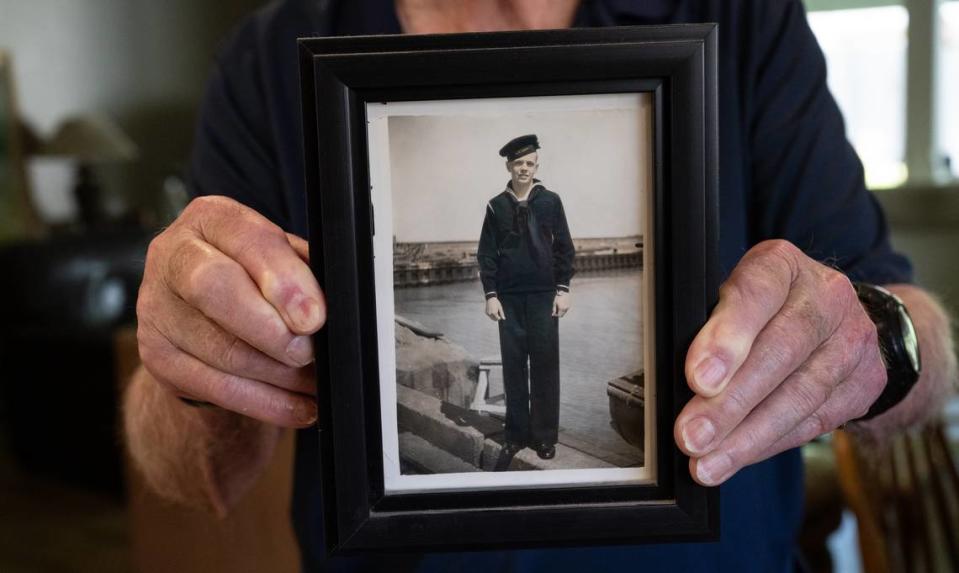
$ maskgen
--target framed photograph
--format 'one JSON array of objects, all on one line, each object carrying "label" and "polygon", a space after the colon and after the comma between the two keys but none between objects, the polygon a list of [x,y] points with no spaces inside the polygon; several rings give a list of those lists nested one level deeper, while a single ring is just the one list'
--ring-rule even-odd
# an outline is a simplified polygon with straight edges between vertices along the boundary
[{"label": "framed photograph", "polygon": [[329,301],[326,327],[316,336],[320,448],[328,552],[463,549],[704,540],[718,536],[718,492],[695,484],[673,439],[673,421],[691,396],[684,377],[685,351],[716,300],[718,151],[715,25],[674,26],[450,35],[300,39],[311,265]]}]

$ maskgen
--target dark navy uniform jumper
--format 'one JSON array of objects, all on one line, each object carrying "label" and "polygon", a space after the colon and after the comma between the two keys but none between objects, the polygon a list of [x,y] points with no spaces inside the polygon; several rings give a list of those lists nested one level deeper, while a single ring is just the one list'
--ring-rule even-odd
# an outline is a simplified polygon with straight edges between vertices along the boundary
[{"label": "dark navy uniform jumper", "polygon": [[506,407],[505,437],[508,443],[535,448],[556,445],[558,434],[559,408],[559,351],[558,318],[552,316],[553,301],[558,291],[568,292],[573,269],[574,248],[560,197],[536,180],[525,201],[519,201],[509,186],[488,203],[477,254],[481,279],[487,299],[498,296],[506,319],[499,321],[499,328]]}]

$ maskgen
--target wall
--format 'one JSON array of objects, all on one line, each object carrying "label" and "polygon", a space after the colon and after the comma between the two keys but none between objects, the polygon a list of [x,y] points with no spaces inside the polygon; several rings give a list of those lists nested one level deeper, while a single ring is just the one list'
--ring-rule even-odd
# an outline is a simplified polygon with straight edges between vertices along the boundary
[{"label": "wall", "polygon": [[488,200],[503,191],[509,178],[504,159],[497,154],[501,146],[514,137],[535,132],[541,144],[537,177],[561,196],[573,238],[622,237],[643,234],[643,192],[651,188],[651,103],[648,97],[609,95],[489,100],[468,100],[458,105],[412,102],[389,105],[401,111],[389,118],[389,153],[394,235],[399,242],[478,241]]},{"label": "wall", "polygon": [[[42,135],[50,135],[60,121],[73,114],[98,111],[115,119],[140,147],[142,157],[137,164],[104,170],[108,189],[118,202],[149,203],[158,193],[164,177],[183,168],[189,149],[196,110],[212,57],[220,41],[241,16],[263,3],[258,0],[28,0],[0,0],[0,47],[12,51],[22,116]],[[64,162],[47,160],[31,164],[35,197],[45,216],[56,221],[70,219],[74,208],[69,190],[72,173]]]},{"label": "wall", "polygon": [[959,316],[959,185],[941,189],[905,189],[893,191],[884,191],[877,193],[889,219],[894,246],[909,256],[914,264],[917,282],[936,293],[955,316]]}]

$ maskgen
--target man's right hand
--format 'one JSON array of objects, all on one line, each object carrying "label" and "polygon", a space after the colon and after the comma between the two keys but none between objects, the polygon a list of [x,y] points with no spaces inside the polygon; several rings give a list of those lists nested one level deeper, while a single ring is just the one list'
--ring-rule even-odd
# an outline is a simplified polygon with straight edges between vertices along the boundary
[{"label": "man's right hand", "polygon": [[486,300],[486,315],[492,320],[496,321],[505,320],[505,314],[502,306],[498,298],[494,296]]},{"label": "man's right hand", "polygon": [[309,268],[307,243],[301,238],[288,234],[253,210],[225,197],[203,197],[193,200],[176,221],[153,240],[149,248],[137,305],[139,353],[144,366],[154,378],[176,396],[207,402],[274,425],[301,428],[316,420],[315,383],[312,370],[313,348],[310,336],[322,326],[326,317],[325,298]]}]

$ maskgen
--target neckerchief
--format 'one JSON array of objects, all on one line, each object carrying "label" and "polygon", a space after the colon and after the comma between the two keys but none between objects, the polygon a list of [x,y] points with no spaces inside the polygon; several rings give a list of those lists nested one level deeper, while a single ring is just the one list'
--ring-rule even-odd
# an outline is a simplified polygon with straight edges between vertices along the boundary
[{"label": "neckerchief", "polygon": [[527,195],[525,204],[521,203],[512,191],[511,181],[507,186],[513,208],[513,231],[521,236],[525,235],[527,239],[525,243],[528,249],[530,258],[539,269],[549,265],[549,250],[540,231],[540,227],[533,211],[529,206],[535,195],[540,189],[544,189],[539,180],[534,179],[533,186]]}]

